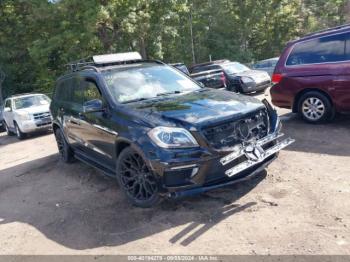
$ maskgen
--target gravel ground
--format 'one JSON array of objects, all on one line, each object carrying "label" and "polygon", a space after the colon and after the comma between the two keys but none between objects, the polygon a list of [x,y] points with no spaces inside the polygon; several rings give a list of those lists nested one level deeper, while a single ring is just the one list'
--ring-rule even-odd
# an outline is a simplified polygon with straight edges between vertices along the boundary
[{"label": "gravel ground", "polygon": [[99,171],[79,162],[68,165],[59,161],[53,134],[34,136],[22,141],[0,134],[0,254],[346,254],[350,255],[350,131],[350,116],[340,116],[332,123],[324,125],[308,125],[286,110],[278,110],[284,122],[284,132],[298,141],[281,152],[278,158],[257,179],[180,201],[165,201],[150,210],[131,207],[125,200],[114,180],[101,175]]}]

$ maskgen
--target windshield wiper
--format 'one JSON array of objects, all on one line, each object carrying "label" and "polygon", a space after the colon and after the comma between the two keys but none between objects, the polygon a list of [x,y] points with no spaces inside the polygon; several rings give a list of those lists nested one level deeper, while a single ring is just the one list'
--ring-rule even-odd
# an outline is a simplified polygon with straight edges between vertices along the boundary
[{"label": "windshield wiper", "polygon": [[176,91],[172,91],[168,92],[160,93],[157,94],[157,98],[159,96],[164,96],[174,94],[179,94],[182,92],[177,90]]}]

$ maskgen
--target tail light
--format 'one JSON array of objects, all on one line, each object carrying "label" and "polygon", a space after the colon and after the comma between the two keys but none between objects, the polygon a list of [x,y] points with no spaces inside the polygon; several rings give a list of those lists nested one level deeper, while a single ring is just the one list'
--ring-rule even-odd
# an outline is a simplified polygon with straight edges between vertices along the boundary
[{"label": "tail light", "polygon": [[226,86],[226,78],[224,73],[221,73],[220,79],[222,82],[223,86],[227,87]]},{"label": "tail light", "polygon": [[274,73],[272,76],[272,80],[271,80],[273,84],[275,84],[279,83],[282,79],[283,78],[282,74],[278,74]]}]

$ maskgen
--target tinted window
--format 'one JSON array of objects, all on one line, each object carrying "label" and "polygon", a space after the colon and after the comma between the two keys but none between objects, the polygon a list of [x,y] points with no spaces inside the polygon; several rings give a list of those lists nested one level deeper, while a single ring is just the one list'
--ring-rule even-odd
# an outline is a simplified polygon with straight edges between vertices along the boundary
[{"label": "tinted window", "polygon": [[71,78],[67,79],[65,79],[58,82],[56,87],[55,94],[55,99],[62,101],[70,101],[71,99]]},{"label": "tinted window", "polygon": [[5,107],[7,107],[11,108],[11,100],[10,99],[5,102]]},{"label": "tinted window", "polygon": [[81,83],[83,91],[84,102],[97,99],[102,100],[102,97],[96,83],[90,80],[85,80],[81,82]]},{"label": "tinted window", "polygon": [[77,104],[82,105],[84,101],[83,100],[83,87],[81,83],[80,82],[82,81],[78,81],[78,78],[71,78],[69,84],[71,89],[72,95],[72,102]]},{"label": "tinted window", "polygon": [[344,61],[347,59],[345,55],[345,34],[340,34],[332,36],[309,40],[305,42],[297,43],[294,47],[292,51],[287,60],[286,65],[294,65],[307,64],[322,63],[331,62]]}]

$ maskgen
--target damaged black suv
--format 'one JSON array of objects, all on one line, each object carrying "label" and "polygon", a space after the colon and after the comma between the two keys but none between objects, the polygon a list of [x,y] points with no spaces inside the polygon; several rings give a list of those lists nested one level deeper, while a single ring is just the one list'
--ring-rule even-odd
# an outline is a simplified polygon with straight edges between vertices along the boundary
[{"label": "damaged black suv", "polygon": [[294,141],[289,138],[279,142],[280,120],[268,102],[226,91],[203,88],[196,82],[181,72],[159,61],[143,60],[138,53],[120,53],[97,56],[70,64],[70,72],[61,77],[57,81],[50,109],[54,118],[53,127],[60,155],[65,162],[70,162],[76,158],[91,165],[116,178],[128,199],[136,206],[149,207],[157,203],[161,196],[174,197],[183,197],[239,182],[257,175],[276,158],[277,152]]}]

